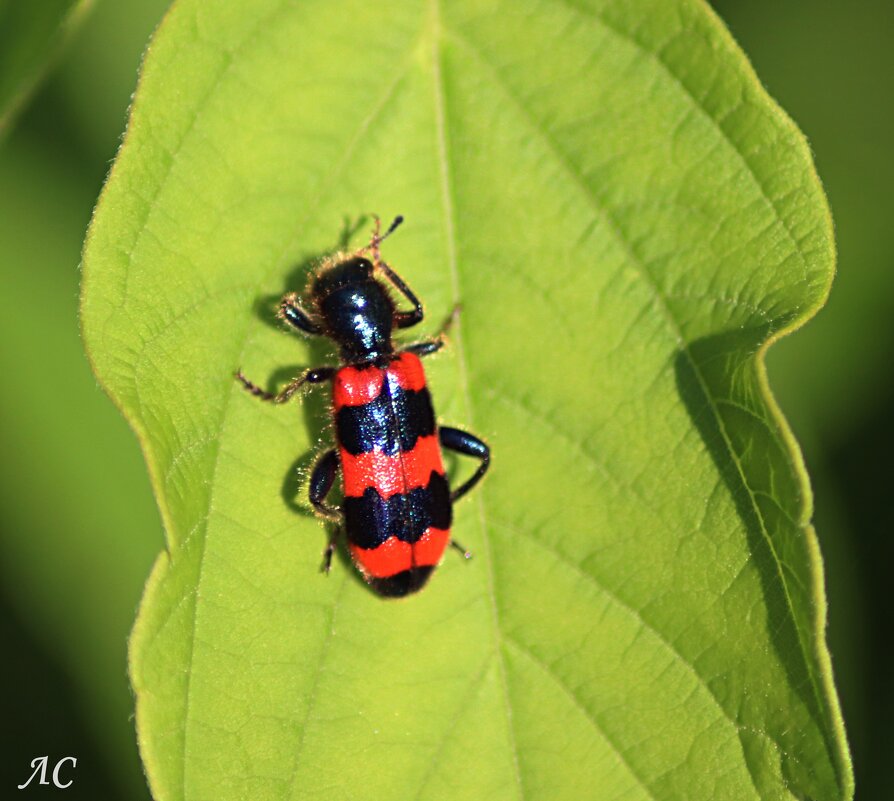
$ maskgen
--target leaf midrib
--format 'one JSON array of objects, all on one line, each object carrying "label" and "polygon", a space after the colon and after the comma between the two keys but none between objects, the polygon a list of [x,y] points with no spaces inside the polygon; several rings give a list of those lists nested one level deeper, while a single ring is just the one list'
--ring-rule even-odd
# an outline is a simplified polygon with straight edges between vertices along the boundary
[{"label": "leaf midrib", "polygon": [[[202,534],[198,557],[199,566],[195,589],[184,695],[185,716],[181,765],[181,795],[186,799],[186,771],[190,722],[191,684],[198,617],[198,611],[208,534],[208,523],[214,504],[214,490],[231,398],[238,394],[237,386],[234,381],[226,394],[221,408],[219,429],[222,434],[217,439],[213,455],[210,476],[212,489],[208,497],[208,505],[204,517],[205,528]],[[300,232],[315,212],[361,142],[365,133],[396,93],[398,87],[408,73],[410,63],[402,63],[397,71],[395,77],[358,127],[357,132],[348,142],[345,152],[335,167],[322,180],[300,223],[296,227],[296,231]],[[296,233],[285,245],[269,271],[265,272],[253,287],[256,296],[269,279],[280,271],[280,265],[299,240],[300,234]],[[251,343],[251,331],[255,327],[250,317],[237,340],[241,343],[238,349],[237,363],[241,362],[244,355]],[[206,105],[212,98],[227,73],[226,69],[220,72],[212,87],[203,98],[202,105]],[[153,202],[170,176],[173,160],[172,158],[153,198]],[[301,747],[296,753],[290,785],[294,782],[300,760]],[[181,150],[194,124],[190,124],[179,144],[176,153]],[[338,600],[332,604],[332,617],[337,614]],[[235,61],[231,60],[227,65],[227,69]],[[320,673],[319,665],[315,677]]]},{"label": "leaf midrib", "polygon": [[[452,186],[450,178],[449,143],[441,62],[441,49],[443,34],[439,0],[430,0],[432,81],[435,111],[438,161],[441,179],[441,193],[445,219],[447,254],[454,304],[459,303],[462,296],[456,254],[456,235]],[[492,545],[487,525],[483,496],[485,487],[480,487],[475,498],[488,569],[488,596],[490,601],[494,636],[494,653],[499,673],[510,747],[518,797],[524,799],[524,791],[505,666],[501,645],[503,641],[496,600]],[[456,323],[455,338],[460,388],[469,422],[474,425],[473,405],[469,385],[468,356],[463,343],[462,322],[460,318]]]}]

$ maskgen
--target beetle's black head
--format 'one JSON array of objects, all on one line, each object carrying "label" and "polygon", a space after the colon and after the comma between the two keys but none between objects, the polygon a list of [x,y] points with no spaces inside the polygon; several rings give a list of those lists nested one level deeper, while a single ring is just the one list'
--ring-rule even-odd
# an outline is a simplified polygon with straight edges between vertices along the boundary
[{"label": "beetle's black head", "polygon": [[320,316],[324,322],[327,334],[338,343],[344,360],[353,363],[375,360],[392,352],[391,334],[393,325],[394,305],[384,286],[374,279],[374,266],[367,258],[351,257],[333,264],[318,274],[311,287],[311,294]]}]

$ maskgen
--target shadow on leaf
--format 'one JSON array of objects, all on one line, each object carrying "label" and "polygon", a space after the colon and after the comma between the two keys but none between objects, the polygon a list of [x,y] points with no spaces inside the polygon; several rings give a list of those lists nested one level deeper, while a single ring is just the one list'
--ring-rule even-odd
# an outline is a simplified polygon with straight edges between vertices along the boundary
[{"label": "shadow on leaf", "polygon": [[[784,540],[805,536],[802,528],[793,521],[797,513],[781,508],[771,491],[782,490],[782,497],[799,497],[799,487],[777,487],[785,472],[780,466],[791,464],[788,453],[765,402],[756,369],[756,357],[762,345],[780,324],[731,331],[697,340],[675,357],[676,381],[680,397],[734,503],[746,533],[748,549],[760,580],[767,611],[766,626],[779,662],[787,674],[789,683],[821,728],[827,713],[818,703],[816,681],[808,667],[804,648],[791,648],[802,639],[789,596],[792,591],[789,583],[798,581],[784,565],[781,552],[792,547]],[[804,764],[794,755],[780,751],[782,771],[793,786],[804,786]],[[740,425],[741,415],[763,419],[763,426]],[[747,760],[751,751],[744,732],[739,730]],[[742,476],[744,470],[751,484]],[[770,499],[762,504],[763,495]]]}]

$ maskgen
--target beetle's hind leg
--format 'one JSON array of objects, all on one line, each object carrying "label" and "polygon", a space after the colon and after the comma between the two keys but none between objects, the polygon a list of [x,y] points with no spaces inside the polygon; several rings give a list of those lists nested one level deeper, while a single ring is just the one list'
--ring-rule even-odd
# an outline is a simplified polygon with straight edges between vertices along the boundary
[{"label": "beetle's hind leg", "polygon": [[471,551],[465,548],[462,544],[455,540],[456,539],[451,538],[449,544],[453,549],[457,551],[462,555],[464,559],[471,559],[473,555]]},{"label": "beetle's hind leg", "polygon": [[476,471],[467,481],[451,492],[450,498],[452,502],[456,502],[468,492],[483,478],[490,464],[490,449],[481,439],[469,433],[450,427],[439,427],[439,434],[440,443],[445,448],[461,454],[478,458],[480,462]]},{"label": "beetle's hind leg", "polygon": [[342,515],[339,509],[327,503],[326,499],[333,487],[339,466],[337,452],[333,449],[329,449],[321,455],[313,467],[309,484],[309,499],[315,510],[328,519],[337,523],[333,530],[323,555],[322,572],[330,573],[332,559],[341,531]]},{"label": "beetle's hind leg", "polygon": [[[469,433],[454,428],[441,426],[438,431],[440,443],[444,448],[461,454],[478,458],[480,462],[476,471],[468,480],[450,493],[450,499],[452,503],[457,501],[473,488],[484,476],[490,464],[490,450],[486,443]],[[454,539],[450,539],[450,546],[461,553],[466,560],[472,558],[472,553]]]},{"label": "beetle's hind leg", "polygon": [[338,541],[342,531],[341,526],[339,525],[333,528],[331,535],[323,554],[323,560],[321,566],[320,571],[328,575],[330,573],[333,555],[337,547]]},{"label": "beetle's hind leg", "polygon": [[318,458],[312,469],[309,485],[309,499],[316,511],[330,520],[341,521],[342,516],[340,510],[326,502],[326,498],[333,487],[339,466],[337,453],[335,449],[329,449]]}]

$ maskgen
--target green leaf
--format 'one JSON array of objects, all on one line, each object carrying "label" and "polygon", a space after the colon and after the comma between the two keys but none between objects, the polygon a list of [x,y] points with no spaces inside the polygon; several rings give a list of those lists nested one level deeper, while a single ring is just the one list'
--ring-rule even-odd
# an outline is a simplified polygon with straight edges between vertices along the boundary
[{"label": "green leaf", "polygon": [[[82,312],[86,344],[98,374],[141,438],[165,523],[168,547],[156,563],[130,643],[142,755],[156,799],[413,798],[849,798],[853,782],[823,634],[825,605],[809,488],[796,444],[768,392],[762,362],[766,345],[806,320],[825,300],[834,263],[829,213],[802,136],[767,96],[719,21],[700,2],[483,1],[292,4],[262,0],[214,6],[181,0],[166,17],[148,53],[125,142],[98,207],[85,250]],[[326,532],[313,517],[293,512],[294,471],[328,435],[321,396],[286,409],[262,407],[233,382],[236,367],[262,379],[333,359],[324,349],[277,330],[269,311],[279,293],[303,288],[307,263],[336,246],[343,220],[370,211],[407,214],[408,224],[387,243],[387,258],[428,304],[427,334],[455,301],[465,309],[448,354],[430,359],[429,374],[441,419],[477,432],[493,445],[494,465],[481,490],[458,506],[454,532],[477,556],[469,564],[449,557],[424,593],[398,603],[379,600],[341,563],[327,580],[317,574]]]},{"label": "green leaf", "polygon": [[20,0],[0,0],[0,137],[9,128],[15,116],[61,46],[92,5],[93,0],[41,0],[37,2],[24,2]]}]

